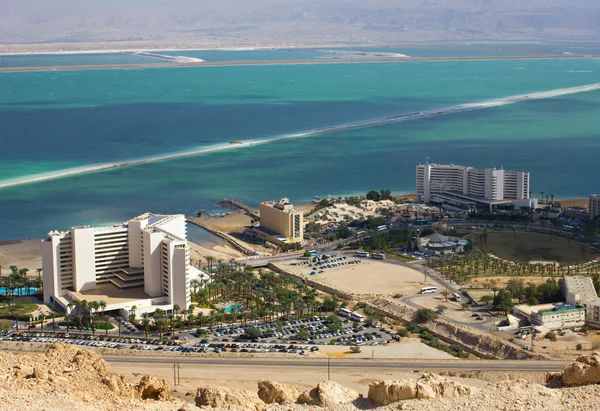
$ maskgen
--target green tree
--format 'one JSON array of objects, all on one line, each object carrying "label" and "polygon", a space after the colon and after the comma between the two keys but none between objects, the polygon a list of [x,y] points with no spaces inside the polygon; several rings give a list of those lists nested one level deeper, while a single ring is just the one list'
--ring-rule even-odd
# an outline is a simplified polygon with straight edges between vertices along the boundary
[{"label": "green tree", "polygon": [[312,256],[312,255],[309,250],[305,250],[304,253],[304,257],[309,258]]},{"label": "green tree", "polygon": [[300,340],[306,340],[310,339],[311,336],[307,329],[303,326],[296,335],[296,338]]},{"label": "green tree", "polygon": [[262,336],[262,332],[259,328],[252,326],[253,327],[249,327],[245,330],[244,335],[247,339],[257,339],[261,337]]},{"label": "green tree", "polygon": [[437,316],[433,310],[426,308],[422,308],[418,310],[417,309],[416,316],[417,320],[422,323],[425,323],[432,320],[436,318]]},{"label": "green tree", "polygon": [[366,197],[368,200],[379,201],[381,197],[380,193],[374,190],[370,190],[366,195]]},{"label": "green tree", "polygon": [[380,193],[380,199],[383,200],[387,200],[391,199],[391,191],[388,189],[381,189],[379,195]]},{"label": "green tree", "polygon": [[514,307],[512,300],[512,296],[510,292],[502,288],[495,296],[493,304],[496,309],[503,311],[505,315],[512,311]]}]

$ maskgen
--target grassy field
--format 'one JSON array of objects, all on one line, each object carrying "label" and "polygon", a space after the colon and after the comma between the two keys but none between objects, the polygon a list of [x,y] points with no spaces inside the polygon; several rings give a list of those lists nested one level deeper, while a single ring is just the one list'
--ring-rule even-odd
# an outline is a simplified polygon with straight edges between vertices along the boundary
[{"label": "grassy field", "polygon": [[481,243],[479,239],[475,240],[475,245],[485,252],[490,253],[507,260],[526,263],[532,261],[556,261],[563,265],[567,265],[586,262],[594,259],[600,256],[600,251],[587,245],[571,241],[569,246],[569,240],[563,238],[529,232],[506,230],[500,230],[487,232],[487,242]]}]

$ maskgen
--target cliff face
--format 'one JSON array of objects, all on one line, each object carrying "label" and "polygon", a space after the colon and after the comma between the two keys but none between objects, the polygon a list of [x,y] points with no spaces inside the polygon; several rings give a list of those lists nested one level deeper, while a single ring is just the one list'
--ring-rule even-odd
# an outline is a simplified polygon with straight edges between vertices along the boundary
[{"label": "cliff face", "polygon": [[[297,386],[259,379],[257,392],[221,386],[198,387],[195,398],[190,397],[201,409],[274,411],[281,410],[338,410],[349,411],[359,409],[396,410],[401,409],[424,410],[450,409],[454,410],[521,409],[547,411],[569,409],[600,410],[600,394],[599,353],[577,358],[576,363],[566,367],[564,373],[553,373],[547,377],[554,389],[517,378],[485,385],[477,384],[477,388],[434,374],[425,374],[417,379],[370,382],[367,398],[333,381],[322,381],[314,389],[302,390]],[[152,376],[144,376],[138,384],[130,384],[123,375],[111,372],[107,363],[92,351],[78,349],[72,346],[56,344],[51,346],[46,354],[28,353],[17,355],[0,351],[0,409],[21,410],[43,410],[118,411],[128,410],[169,411],[187,411],[200,410],[195,405],[172,397],[170,388],[165,380]],[[563,385],[579,385],[575,387],[563,387]]]},{"label": "cliff face", "polygon": [[4,409],[35,409],[58,410],[72,409],[91,410],[112,410],[116,411],[146,409],[177,410],[184,402],[170,401],[169,387],[166,381],[152,377],[144,377],[138,385],[127,383],[124,376],[108,371],[108,364],[92,351],[79,349],[71,345],[55,344],[50,347],[46,354],[30,353],[15,355],[8,352],[0,352],[0,407]]}]

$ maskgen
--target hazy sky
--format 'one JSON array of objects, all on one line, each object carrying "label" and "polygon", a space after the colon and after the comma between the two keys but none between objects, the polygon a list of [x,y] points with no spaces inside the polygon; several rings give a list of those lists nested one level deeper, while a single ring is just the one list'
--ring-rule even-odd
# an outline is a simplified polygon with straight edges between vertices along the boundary
[{"label": "hazy sky", "polygon": [[600,31],[600,0],[0,0],[0,42],[41,42],[123,40],[219,39],[223,40],[336,37],[395,39],[400,40],[437,39],[491,39],[495,38],[552,39],[598,39]]}]

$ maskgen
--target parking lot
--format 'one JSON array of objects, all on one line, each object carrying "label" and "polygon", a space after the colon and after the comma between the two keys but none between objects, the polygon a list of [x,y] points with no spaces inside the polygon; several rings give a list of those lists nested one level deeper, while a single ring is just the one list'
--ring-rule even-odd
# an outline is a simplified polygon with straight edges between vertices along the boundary
[{"label": "parking lot", "polygon": [[[143,338],[143,334],[118,336],[97,334],[93,336],[73,332],[69,333],[35,332],[22,333],[4,332],[0,335],[0,339],[8,341],[17,341],[35,343],[64,343],[82,346],[112,348],[122,350],[155,351],[167,351],[189,353],[277,353],[303,355],[320,350],[319,346],[332,345],[343,346],[386,345],[395,340],[391,330],[376,328],[369,324],[362,324],[354,328],[352,322],[346,321],[332,328],[333,323],[324,317],[312,317],[298,320],[293,320],[278,324],[274,323],[270,324],[261,322],[249,323],[246,328],[254,327],[260,331],[260,337],[247,339],[243,324],[203,329],[201,335],[195,330],[181,330],[174,338],[169,332],[164,335],[172,339]],[[297,334],[304,329],[309,337],[305,339],[298,339]],[[130,324],[123,329],[135,328]]]},{"label": "parking lot", "polygon": [[291,263],[290,265],[296,267],[307,267],[310,271],[310,275],[315,275],[318,273],[322,273],[326,270],[338,267],[349,266],[362,263],[361,259],[353,257],[349,257],[340,253],[334,253],[330,254],[324,254],[320,256],[314,256],[309,259]]}]

